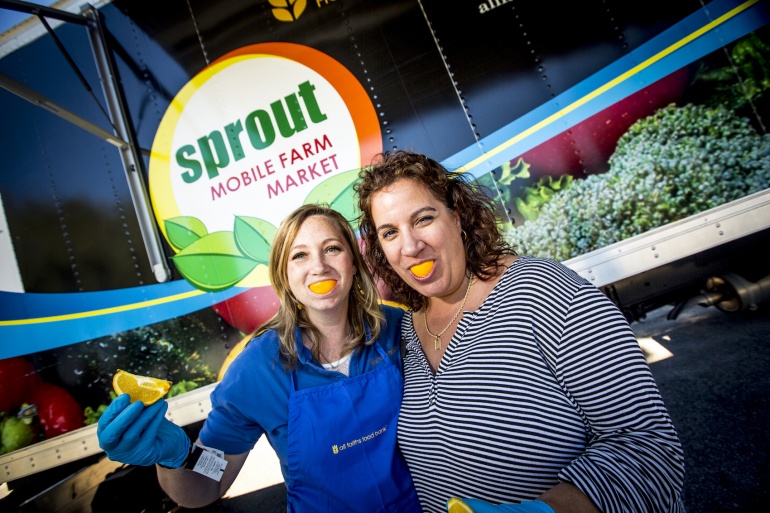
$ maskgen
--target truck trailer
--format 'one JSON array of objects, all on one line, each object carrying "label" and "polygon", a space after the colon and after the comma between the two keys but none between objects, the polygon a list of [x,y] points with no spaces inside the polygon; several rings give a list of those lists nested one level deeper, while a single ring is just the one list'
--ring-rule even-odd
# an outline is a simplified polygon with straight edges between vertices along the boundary
[{"label": "truck trailer", "polygon": [[[3,432],[0,465],[6,495],[0,502],[31,511],[89,510],[99,485],[122,466],[106,460],[97,443],[95,421],[113,398],[111,380],[117,369],[172,380],[168,417],[194,433],[210,409],[209,394],[245,342],[278,310],[278,300],[266,276],[270,242],[281,219],[301,203],[327,202],[356,225],[357,211],[353,188],[360,170],[382,151],[406,149],[422,152],[482,185],[499,205],[500,226],[518,253],[558,259],[600,288],[633,322],[664,306],[673,320],[686,308],[709,307],[731,312],[755,308],[770,297],[770,171],[770,6],[759,0],[683,0],[678,2],[599,0],[553,4],[520,0],[443,2],[436,0],[236,0],[220,1],[68,0],[39,4],[16,0],[0,0],[0,15],[21,14],[23,19],[0,34],[0,138],[4,164],[0,173],[0,417]],[[79,485],[57,493],[75,475]],[[393,299],[383,286],[382,301]]]}]

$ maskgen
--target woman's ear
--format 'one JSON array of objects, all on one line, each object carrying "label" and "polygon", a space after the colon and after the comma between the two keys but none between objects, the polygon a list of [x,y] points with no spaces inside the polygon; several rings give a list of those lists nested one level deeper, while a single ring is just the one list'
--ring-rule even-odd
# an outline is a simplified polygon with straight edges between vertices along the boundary
[{"label": "woman's ear", "polygon": [[456,210],[452,210],[450,211],[454,218],[458,230],[462,231],[462,225],[459,214]]}]

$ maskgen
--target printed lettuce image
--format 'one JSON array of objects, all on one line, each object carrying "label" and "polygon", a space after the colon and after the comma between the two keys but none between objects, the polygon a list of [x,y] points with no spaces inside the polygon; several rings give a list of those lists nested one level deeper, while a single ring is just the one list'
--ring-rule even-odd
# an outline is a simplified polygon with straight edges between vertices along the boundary
[{"label": "printed lettuce image", "polygon": [[672,104],[634,123],[619,140],[615,151],[609,160],[609,171],[573,181],[569,187],[557,191],[539,208],[536,217],[508,231],[507,237],[519,254],[531,254],[563,261],[603,247],[770,187],[770,134],[760,135],[747,118],[741,117],[724,107],[688,104],[680,107]]}]

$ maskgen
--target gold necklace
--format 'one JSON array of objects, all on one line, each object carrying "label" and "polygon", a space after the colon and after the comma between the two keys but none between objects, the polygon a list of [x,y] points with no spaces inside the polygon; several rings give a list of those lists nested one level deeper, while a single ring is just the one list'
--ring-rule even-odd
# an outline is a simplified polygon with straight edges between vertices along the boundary
[{"label": "gold necklace", "polygon": [[441,348],[441,337],[449,328],[455,321],[463,309],[469,294],[473,281],[473,276],[471,276],[468,287],[462,302],[459,308],[452,319],[449,323],[440,333],[436,334],[432,333],[428,327],[427,318],[427,309],[423,315],[425,328],[427,332],[430,336],[434,338],[434,350],[437,351]]}]

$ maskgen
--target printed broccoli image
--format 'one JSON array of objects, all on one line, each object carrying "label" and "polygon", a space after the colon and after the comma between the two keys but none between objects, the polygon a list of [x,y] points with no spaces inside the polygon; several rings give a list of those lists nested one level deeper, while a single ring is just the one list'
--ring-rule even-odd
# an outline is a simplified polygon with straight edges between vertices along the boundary
[{"label": "printed broccoli image", "polygon": [[538,217],[508,231],[507,236],[519,254],[528,254],[566,260],[770,187],[770,134],[759,135],[746,118],[737,116],[726,108],[690,104],[680,107],[672,104],[635,123],[619,140],[615,151],[609,160],[609,169],[606,173],[589,176],[556,193],[540,210]]}]

